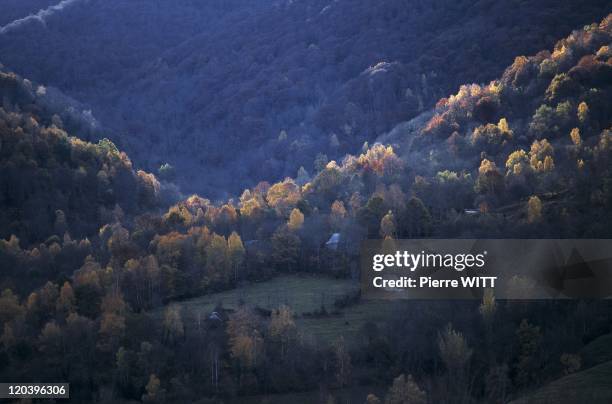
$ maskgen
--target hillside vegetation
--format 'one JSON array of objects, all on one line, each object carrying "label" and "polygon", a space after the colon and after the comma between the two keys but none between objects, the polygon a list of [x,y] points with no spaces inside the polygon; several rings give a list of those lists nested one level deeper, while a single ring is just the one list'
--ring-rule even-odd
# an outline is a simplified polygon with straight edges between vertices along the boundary
[{"label": "hillside vegetation", "polygon": [[1,60],[11,69],[42,84],[56,87],[70,96],[88,104],[95,117],[113,131],[106,135],[151,173],[167,162],[181,172],[177,179],[186,191],[203,193],[215,198],[236,194],[262,180],[276,180],[295,175],[301,165],[312,174],[318,152],[336,160],[346,153],[354,153],[366,141],[372,142],[380,134],[434,106],[435,102],[465,82],[485,82],[498,76],[517,54],[529,54],[552,46],[556,39],[610,11],[606,0],[573,2],[508,0],[504,1],[394,0],[374,1],[226,1],[202,2],[183,0],[175,2],[121,1],[80,1],[49,18],[45,25],[34,23],[0,36]]},{"label": "hillside vegetation", "polygon": [[[576,30],[551,49],[529,57],[518,56],[496,81],[462,86],[457,94],[439,100],[431,117],[422,117],[424,124],[401,125],[388,136],[390,144],[365,144],[360,153],[335,160],[319,155],[310,176],[305,170],[275,183],[261,182],[243,191],[240,197],[217,203],[196,194],[171,204],[164,194],[171,185],[133,167],[131,160],[108,140],[92,143],[79,139],[43,101],[44,89],[8,72],[0,75],[3,102],[0,112],[0,195],[3,238],[0,242],[0,379],[5,380],[68,380],[71,384],[71,396],[80,401],[188,402],[203,397],[222,400],[229,397],[314,390],[327,391],[359,385],[389,385],[388,402],[408,394],[417,402],[504,402],[522,396],[567,374],[570,381],[604,368],[606,363],[582,372],[581,347],[610,331],[610,307],[607,301],[497,302],[490,293],[480,302],[409,302],[383,318],[351,300],[339,302],[346,308],[344,321],[300,318],[285,304],[267,312],[247,303],[217,308],[199,321],[187,321],[179,300],[231,290],[248,282],[265,281],[279,275],[298,272],[344,278],[357,275],[358,243],[365,238],[476,237],[612,237],[611,183],[612,15]],[[356,349],[341,331],[312,342],[299,327],[315,329],[327,324],[336,331],[343,327],[363,343]],[[340,241],[335,250],[325,244],[335,232]]]}]

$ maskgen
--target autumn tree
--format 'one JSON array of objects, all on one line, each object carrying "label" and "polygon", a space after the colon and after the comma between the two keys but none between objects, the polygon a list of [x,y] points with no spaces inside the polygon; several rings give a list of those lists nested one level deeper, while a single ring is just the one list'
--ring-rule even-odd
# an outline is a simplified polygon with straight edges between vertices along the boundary
[{"label": "autumn tree", "polygon": [[126,328],[125,313],[126,309],[126,305],[121,294],[112,292],[104,297],[101,304],[102,317],[100,323],[98,343],[97,345],[100,350],[104,352],[114,352],[118,347],[125,334]]},{"label": "autumn tree", "polygon": [[256,192],[252,192],[247,189],[242,194],[240,198],[240,210],[241,216],[247,218],[251,221],[258,221],[263,217],[263,213],[266,206],[266,203],[261,193]]},{"label": "autumn tree", "polygon": [[165,223],[174,228],[184,226],[188,226],[192,224],[194,218],[192,214],[186,206],[182,204],[178,204],[171,207],[170,208],[163,218]]},{"label": "autumn tree", "polygon": [[164,341],[172,345],[176,344],[178,342],[183,338],[184,334],[184,326],[180,309],[181,308],[177,305],[174,304],[167,307],[164,313],[163,324],[163,331]]},{"label": "autumn tree", "polygon": [[312,189],[318,194],[320,198],[326,201],[330,201],[337,196],[340,191],[343,178],[342,172],[335,161],[331,161],[314,179],[312,182]]},{"label": "autumn tree", "polygon": [[160,265],[167,265],[177,270],[183,268],[188,260],[185,253],[185,249],[187,242],[187,236],[183,234],[174,231],[166,234],[155,236],[152,244],[155,248],[155,256]]},{"label": "autumn tree", "polygon": [[261,324],[255,313],[246,306],[242,306],[234,313],[230,317],[227,324],[227,331],[229,339],[229,346],[231,357],[238,362],[241,373],[256,366],[262,353],[263,347],[263,339],[261,331]]},{"label": "autumn tree", "polygon": [[468,346],[463,334],[453,329],[451,324],[448,324],[446,328],[438,335],[438,348],[440,356],[447,370],[447,383],[451,397],[464,397],[467,392],[467,382],[469,362],[473,352]]},{"label": "autumn tree", "polygon": [[531,147],[529,155],[530,155],[530,164],[533,170],[537,172],[551,172],[554,168],[554,162],[553,157],[554,153],[554,149],[547,139],[543,139],[539,141],[538,140],[534,141]]},{"label": "autumn tree", "polygon": [[210,244],[212,237],[210,230],[205,226],[197,228],[192,227],[191,229],[194,242],[195,246],[194,261],[198,268],[206,268],[206,259],[207,249]]},{"label": "autumn tree", "polygon": [[427,404],[427,396],[425,391],[421,390],[414,380],[412,375],[404,376],[406,375],[402,374],[394,379],[392,386],[390,387],[385,400],[385,404]]},{"label": "autumn tree", "polygon": [[388,238],[396,238],[396,225],[395,218],[391,210],[387,213],[381,220],[380,227],[380,235],[383,239]]},{"label": "autumn tree", "polygon": [[583,124],[588,120],[589,114],[589,108],[586,102],[582,101],[578,106],[577,111],[577,116],[580,122]]},{"label": "autumn tree", "polygon": [[520,149],[511,153],[508,157],[505,164],[506,168],[506,176],[512,176],[519,177],[524,176],[530,173],[532,168],[531,168],[529,156],[527,154],[524,150]]},{"label": "autumn tree", "polygon": [[273,310],[268,328],[268,332],[271,338],[279,343],[281,358],[284,358],[288,351],[290,344],[296,337],[296,326],[293,318],[293,314],[290,308],[283,305],[277,309]]},{"label": "autumn tree", "polygon": [[503,146],[513,138],[513,132],[509,127],[506,118],[501,118],[497,125],[493,124],[488,124],[477,127],[472,134],[471,141],[474,146],[479,147],[489,153],[494,154],[498,152],[501,148]]},{"label": "autumn tree", "polygon": [[273,249],[272,256],[274,263],[280,268],[289,271],[294,270],[298,261],[299,251],[300,253],[301,240],[296,234],[288,229],[287,226],[281,226],[273,233],[271,240]]},{"label": "autumn tree", "polygon": [[296,231],[302,228],[304,221],[304,215],[299,209],[295,208],[291,211],[287,225],[290,230],[292,231]]},{"label": "autumn tree", "polygon": [[227,261],[228,244],[225,238],[220,235],[214,234],[209,245],[206,247],[206,271],[208,280],[225,282],[229,279]]},{"label": "autumn tree", "polygon": [[148,255],[140,259],[140,266],[144,274],[145,294],[145,303],[148,308],[158,301],[159,297],[158,295],[161,282],[161,271],[156,258],[155,255]]},{"label": "autumn tree", "polygon": [[222,205],[219,211],[217,216],[213,222],[216,227],[217,231],[223,234],[229,233],[232,229],[236,227],[236,223],[238,222],[238,212],[232,203],[227,203]]},{"label": "autumn tree", "polygon": [[528,201],[527,206],[527,214],[528,218],[527,219],[528,223],[535,223],[540,221],[542,217],[542,202],[538,196],[531,196]]},{"label": "autumn tree", "polygon": [[582,143],[581,135],[580,134],[580,130],[577,128],[573,128],[570,133],[570,138],[573,144],[577,147],[579,147]]},{"label": "autumn tree", "polygon": [[382,404],[381,400],[375,395],[373,394],[368,394],[367,398],[366,396],[366,400],[365,404]]},{"label": "autumn tree", "polygon": [[497,307],[494,294],[492,289],[486,289],[483,295],[482,301],[479,307],[479,312],[483,318],[486,323],[491,322],[492,318],[495,314]]},{"label": "autumn tree", "polygon": [[160,380],[155,374],[151,374],[148,382],[145,388],[146,393],[142,397],[143,403],[164,403],[166,393],[165,389],[162,389]]},{"label": "autumn tree", "polygon": [[74,292],[70,283],[66,281],[61,288],[59,297],[57,302],[56,311],[64,317],[75,310],[75,297]]},{"label": "autumn tree", "polygon": [[358,157],[358,164],[366,171],[371,171],[380,177],[387,176],[388,178],[392,178],[400,173],[403,168],[403,161],[396,155],[392,146],[387,146],[377,143]]},{"label": "autumn tree", "polygon": [[337,231],[341,230],[344,224],[345,220],[347,216],[347,212],[343,202],[339,200],[335,200],[331,206],[331,210],[329,219],[332,230]]},{"label": "autumn tree", "polygon": [[348,202],[349,209],[352,216],[355,217],[363,205],[364,199],[360,193],[358,192],[354,192],[351,196]]},{"label": "autumn tree", "polygon": [[232,232],[228,238],[228,254],[229,264],[233,271],[234,277],[234,281],[237,282],[239,272],[243,265],[246,252],[240,236],[236,232]]},{"label": "autumn tree", "polygon": [[103,285],[101,284],[100,277],[102,270],[99,264],[94,258],[90,256],[86,260],[82,267],[73,275],[73,286],[77,307],[77,312],[90,318],[95,318],[99,311],[99,307],[103,292]]},{"label": "autumn tree", "polygon": [[124,264],[125,278],[125,288],[128,292],[128,299],[132,302],[135,309],[138,310],[144,308],[145,294],[146,287],[144,280],[143,272],[141,269],[139,259],[130,259]]},{"label": "autumn tree", "polygon": [[284,181],[276,183],[270,187],[266,195],[266,199],[270,207],[274,208],[279,216],[286,218],[297,203],[301,197],[300,188],[294,181],[293,179],[287,178]]},{"label": "autumn tree", "polygon": [[112,258],[122,264],[134,254],[135,247],[131,240],[129,231],[124,227],[119,224],[111,226],[111,231],[110,236],[107,241],[107,246]]},{"label": "autumn tree", "polygon": [[483,159],[478,171],[478,177],[476,183],[476,190],[478,193],[490,195],[498,195],[503,189],[504,183],[503,178],[494,162],[487,159]]}]

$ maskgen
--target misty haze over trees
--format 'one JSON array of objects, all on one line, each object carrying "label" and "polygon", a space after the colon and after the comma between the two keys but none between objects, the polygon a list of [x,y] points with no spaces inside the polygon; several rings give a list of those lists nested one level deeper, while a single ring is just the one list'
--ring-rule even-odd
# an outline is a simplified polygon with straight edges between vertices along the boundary
[{"label": "misty haze over trees", "polygon": [[[433,403],[580,402],[582,397],[601,404],[612,400],[611,306],[605,301],[505,302],[486,292],[481,302],[400,302],[381,305],[362,300],[355,287],[359,242],[367,238],[612,238],[612,21],[608,2],[446,1],[129,1],[74,1],[55,13],[37,13],[56,2],[10,0],[0,24],[13,27],[0,36],[0,230],[0,380],[69,381],[76,402],[280,402]],[[519,290],[533,286],[530,279],[516,277],[512,285]],[[345,286],[334,296],[325,295],[331,284]],[[273,284],[265,297],[254,293]]]}]

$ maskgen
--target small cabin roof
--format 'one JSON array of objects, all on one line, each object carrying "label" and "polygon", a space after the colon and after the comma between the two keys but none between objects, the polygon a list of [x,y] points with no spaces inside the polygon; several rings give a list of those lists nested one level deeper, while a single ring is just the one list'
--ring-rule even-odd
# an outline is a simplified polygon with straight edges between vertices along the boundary
[{"label": "small cabin roof", "polygon": [[341,238],[341,234],[339,233],[333,233],[329,239],[326,243],[326,245],[334,244],[338,244],[339,243]]},{"label": "small cabin roof", "polygon": [[214,311],[209,315],[209,319],[212,320],[219,321],[223,321],[218,312]]}]

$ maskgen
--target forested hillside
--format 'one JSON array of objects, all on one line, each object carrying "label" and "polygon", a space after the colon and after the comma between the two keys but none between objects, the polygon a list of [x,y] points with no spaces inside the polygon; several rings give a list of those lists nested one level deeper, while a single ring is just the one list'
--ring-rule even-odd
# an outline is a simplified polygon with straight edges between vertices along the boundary
[{"label": "forested hillside", "polygon": [[573,2],[543,1],[426,1],[417,0],[351,1],[291,1],[157,2],[137,1],[123,2],[90,0],[76,3],[49,17],[45,25],[34,22],[0,36],[0,60],[13,70],[44,85],[52,85],[88,106],[101,123],[112,130],[107,135],[146,170],[154,172],[166,162],[182,173],[176,178],[187,192],[202,192],[213,197],[238,194],[241,189],[263,180],[276,180],[295,175],[300,166],[313,174],[319,152],[334,160],[355,151],[366,141],[371,142],[397,124],[433,107],[437,99],[451,92],[464,82],[485,82],[498,76],[517,54],[530,54],[552,46],[557,38],[567,35],[571,30],[600,18],[610,9],[607,0]]},{"label": "forested hillside", "polygon": [[[245,305],[231,310],[218,306],[213,313],[185,313],[172,302],[264,281],[283,272],[345,278],[356,275],[356,248],[363,238],[474,237],[611,237],[612,15],[575,31],[549,49],[528,57],[518,56],[499,78],[485,85],[464,85],[457,94],[438,100],[431,118],[423,124],[401,125],[385,137],[390,144],[364,145],[361,152],[335,161],[319,155],[311,175],[301,169],[299,175],[272,183],[262,182],[243,191],[240,197],[219,203],[194,195],[168,207],[172,186],[134,167],[128,156],[107,140],[91,143],[78,139],[79,125],[66,134],[61,117],[43,103],[45,89],[6,71],[0,74],[0,87],[3,103],[0,112],[0,227],[3,238],[0,242],[0,375],[3,380],[68,380],[72,395],[82,401],[186,402],[207,396],[214,400],[254,394],[350,388],[357,386],[390,386],[387,398],[410,394],[419,402],[504,402],[582,367],[578,351],[596,337],[611,332],[609,307],[606,302],[498,303],[488,294],[479,307],[471,302],[422,306],[415,303],[379,317],[377,323],[357,323],[360,343],[349,343],[342,335],[330,345],[304,338],[296,324],[299,316],[286,306],[271,311]],[[321,309],[308,315],[325,321],[362,302],[354,293],[334,301],[335,313]],[[324,244],[339,239],[336,249]]]},{"label": "forested hillside", "polygon": [[[70,276],[92,250],[90,240],[96,238],[101,225],[149,211],[156,212],[168,198],[174,198],[177,192],[170,184],[161,184],[153,175],[134,168],[128,156],[107,139],[102,139],[96,144],[86,142],[65,132],[65,126],[77,133],[90,134],[96,130],[86,118],[75,111],[62,111],[67,125],[49,103],[45,88],[8,72],[0,71],[0,92],[2,96],[0,111],[0,168],[3,174],[0,178],[0,235],[2,239],[2,278],[0,287],[13,286],[25,291],[44,280]],[[18,245],[32,247],[22,253]]]}]

